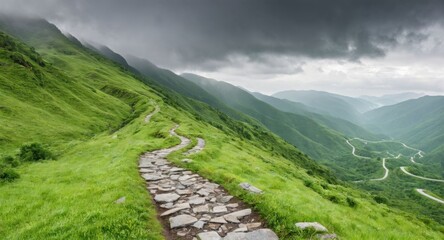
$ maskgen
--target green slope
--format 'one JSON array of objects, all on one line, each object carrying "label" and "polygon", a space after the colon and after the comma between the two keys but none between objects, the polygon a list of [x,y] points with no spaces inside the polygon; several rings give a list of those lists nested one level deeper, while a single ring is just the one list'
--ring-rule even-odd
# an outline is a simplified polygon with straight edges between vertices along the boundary
[{"label": "green slope", "polygon": [[398,139],[407,143],[426,152],[425,157],[417,161],[421,163],[426,163],[424,167],[426,172],[434,173],[444,177],[444,100],[444,96],[426,96],[417,99],[413,99],[390,106],[383,107],[369,112],[364,115],[367,119],[366,123],[369,129],[376,131],[383,132],[392,137]]},{"label": "green slope", "polygon": [[426,151],[432,150],[441,145],[444,134],[444,96],[426,96],[418,99],[409,100],[395,105],[379,108],[369,112],[365,113],[366,122],[373,131],[385,132],[392,137],[404,140],[413,145],[422,148]]},{"label": "green slope", "polygon": [[259,100],[246,91],[225,82],[205,78],[192,74],[183,74],[182,76],[197,84],[201,87],[215,96],[230,107],[246,114],[256,119],[263,124],[269,129],[289,142],[293,144],[313,158],[320,160],[331,160],[343,153],[348,152],[348,148],[345,143],[345,139],[341,134],[321,125],[307,117],[300,115],[281,111],[266,103]]},{"label": "green slope", "polygon": [[308,107],[301,103],[289,101],[290,100],[276,98],[258,93],[252,93],[255,97],[262,101],[267,103],[276,108],[282,111],[293,113],[305,116],[310,118],[314,120],[320,124],[324,125],[349,137],[359,137],[372,140],[373,139],[377,139],[380,137],[373,134],[361,127],[344,119],[333,117],[329,115],[318,114],[316,110],[312,110]]},{"label": "green slope", "polygon": [[290,100],[290,101],[303,103],[303,104],[319,111],[318,113],[328,114],[334,117],[344,119],[351,122],[356,123],[360,123],[361,119],[361,113],[368,111],[376,107],[376,105],[363,99],[349,97],[325,92],[311,90],[307,91],[287,90],[289,91],[284,91],[273,94],[272,96],[277,98]]},{"label": "green slope", "polygon": [[[142,152],[174,145],[179,140],[168,136],[168,130],[176,123],[181,123],[178,132],[194,139],[198,136],[207,139],[207,148],[194,159],[191,169],[219,183],[255,208],[282,239],[303,239],[305,235],[293,228],[296,221],[318,221],[345,239],[442,239],[444,235],[432,220],[426,224],[414,216],[374,202],[371,197],[359,191],[336,184],[324,169],[306,157],[293,147],[262,128],[238,122],[206,105],[157,86],[149,86],[119,66],[73,43],[45,21],[35,20],[3,20],[1,29],[14,35],[34,47],[36,51],[3,34],[0,49],[1,102],[2,106],[0,132],[8,140],[1,143],[2,154],[14,155],[21,144],[31,141],[43,142],[57,156],[55,160],[48,160],[35,163],[23,163],[16,169],[22,177],[11,183],[0,182],[0,236],[4,239],[163,239],[162,230],[150,198],[137,171],[138,157]],[[245,180],[263,189],[266,193],[257,197],[245,194],[236,185]],[[159,105],[161,110],[148,125],[143,122],[144,117],[154,109],[154,102]],[[180,165],[181,153],[175,153],[170,159]],[[115,205],[114,201],[123,196],[127,197],[125,203]],[[352,199],[358,206],[351,207],[348,199]]]},{"label": "green slope", "polygon": [[235,110],[227,106],[212,95],[197,85],[177,75],[170,70],[159,68],[147,60],[130,56],[126,58],[131,66],[138,70],[141,74],[145,82],[149,84],[155,84],[167,88],[190,98],[203,102],[236,119],[256,125],[260,125],[258,122]]}]

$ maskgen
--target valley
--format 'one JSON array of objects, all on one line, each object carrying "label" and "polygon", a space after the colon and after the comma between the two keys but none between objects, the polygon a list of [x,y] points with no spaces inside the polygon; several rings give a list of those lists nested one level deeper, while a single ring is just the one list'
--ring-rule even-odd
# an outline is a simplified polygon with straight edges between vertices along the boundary
[{"label": "valley", "polygon": [[[319,91],[290,90],[268,95],[250,91],[226,82],[188,73],[178,74],[155,65],[146,59],[118,54],[108,47],[79,40],[43,19],[0,16],[0,235],[6,239],[202,239],[211,237],[229,239],[316,239],[444,239],[444,168],[443,155],[444,97],[413,94],[353,97]],[[307,222],[327,229],[303,228]]]}]

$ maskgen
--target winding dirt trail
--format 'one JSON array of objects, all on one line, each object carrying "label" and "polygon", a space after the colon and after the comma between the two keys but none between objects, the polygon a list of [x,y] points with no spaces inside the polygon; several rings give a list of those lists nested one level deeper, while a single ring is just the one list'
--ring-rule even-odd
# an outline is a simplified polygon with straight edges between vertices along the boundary
[{"label": "winding dirt trail", "polygon": [[424,192],[426,191],[423,189],[416,189],[417,192],[426,197],[440,203],[444,204],[444,200],[442,200],[433,196],[430,195]]},{"label": "winding dirt trail", "polygon": [[160,108],[156,103],[154,111],[146,116],[144,120],[145,123],[149,123],[151,119],[152,116],[156,114],[160,111]]},{"label": "winding dirt trail", "polygon": [[[146,182],[149,191],[157,208],[158,218],[164,226],[164,234],[166,239],[171,240],[181,239],[192,240],[196,239],[207,240],[278,240],[277,235],[269,229],[264,228],[265,222],[244,203],[230,195],[220,186],[190,171],[174,166],[165,158],[172,152],[185,148],[191,143],[189,139],[174,132],[180,125],[176,126],[170,130],[170,135],[180,138],[180,143],[172,147],[144,153],[140,158],[139,169],[141,176]],[[204,149],[205,142],[202,138],[187,154],[196,154]],[[151,116],[159,111],[154,111]]]}]

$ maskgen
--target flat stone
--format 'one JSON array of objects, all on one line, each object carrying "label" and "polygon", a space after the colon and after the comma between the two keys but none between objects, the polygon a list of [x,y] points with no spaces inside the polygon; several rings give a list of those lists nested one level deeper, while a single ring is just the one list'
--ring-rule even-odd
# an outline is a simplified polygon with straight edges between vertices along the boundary
[{"label": "flat stone", "polygon": [[231,213],[227,214],[223,217],[228,216],[233,216],[239,219],[240,218],[244,217],[251,214],[251,209],[246,209],[238,211]]},{"label": "flat stone", "polygon": [[139,168],[152,168],[156,166],[150,163],[140,163],[139,166]]},{"label": "flat stone", "polygon": [[258,222],[255,222],[251,223],[247,223],[246,225],[249,231],[250,230],[255,229],[260,227],[262,224],[263,223]]},{"label": "flat stone", "polygon": [[139,171],[141,173],[152,173],[156,171],[148,168],[140,168]]},{"label": "flat stone", "polygon": [[164,194],[159,194],[155,195],[154,200],[157,202],[173,202],[181,197],[178,194],[174,193],[166,193]]},{"label": "flat stone", "polygon": [[204,185],[205,188],[213,190],[219,187],[219,185],[215,183],[208,182],[207,181]]},{"label": "flat stone", "polygon": [[231,204],[227,204],[226,207],[231,208],[237,208],[239,206],[238,203],[233,203]]},{"label": "flat stone", "polygon": [[118,199],[114,202],[117,204],[121,204],[125,202],[126,201],[126,197],[122,197]]},{"label": "flat stone", "polygon": [[173,206],[174,206],[172,202],[170,202],[160,205],[160,207],[168,209],[173,208]]},{"label": "flat stone", "polygon": [[178,178],[180,179],[177,180],[181,181],[184,181],[189,179],[192,177],[189,175],[185,175]]},{"label": "flat stone", "polygon": [[205,213],[209,212],[209,207],[207,204],[205,205],[198,206],[193,208],[193,212],[196,213]]},{"label": "flat stone", "polygon": [[186,203],[179,203],[173,206],[175,208],[181,208],[186,209],[190,208],[190,207],[189,203],[185,202]]},{"label": "flat stone", "polygon": [[226,214],[225,216],[223,216],[226,221],[233,223],[238,223],[240,222],[237,217],[230,215],[227,216]]},{"label": "flat stone", "polygon": [[169,218],[170,226],[170,228],[174,228],[181,227],[185,226],[190,225],[198,221],[197,218],[194,217],[189,215],[184,214]]},{"label": "flat stone", "polygon": [[187,203],[183,204],[179,204],[175,206],[175,207],[171,209],[166,211],[159,216],[166,216],[174,213],[184,209],[190,208],[190,205]]},{"label": "flat stone", "polygon": [[202,196],[208,196],[210,194],[210,190],[206,189],[201,189],[196,193]]},{"label": "flat stone", "polygon": [[328,239],[338,239],[337,235],[333,233],[334,234],[318,234],[315,236],[319,239],[323,239],[321,240]]},{"label": "flat stone", "polygon": [[223,213],[228,211],[226,207],[227,206],[218,206],[214,207],[212,212],[215,213]]},{"label": "flat stone", "polygon": [[263,191],[258,188],[257,188],[246,182],[242,182],[244,183],[240,183],[239,186],[245,190],[249,191],[249,192],[257,194],[261,194]]},{"label": "flat stone", "polygon": [[194,184],[195,184],[196,179],[190,179],[188,180],[179,182],[183,185],[186,186],[190,186]]},{"label": "flat stone", "polygon": [[200,219],[200,220],[205,221],[209,221],[211,219],[211,215],[207,214],[206,214],[202,215],[202,217]]},{"label": "flat stone", "polygon": [[269,229],[260,229],[254,231],[245,233],[243,232],[231,232],[226,235],[224,239],[225,240],[279,240],[279,239],[275,233]]},{"label": "flat stone", "polygon": [[180,195],[187,195],[193,193],[191,191],[187,189],[183,190],[181,189],[177,189],[176,192],[177,193]]},{"label": "flat stone", "polygon": [[248,228],[246,227],[241,227],[236,229],[232,232],[247,232],[248,230]]},{"label": "flat stone", "polygon": [[209,222],[214,223],[220,223],[224,224],[228,222],[223,218],[225,217],[217,217],[215,218],[211,218],[209,221]]},{"label": "flat stone", "polygon": [[197,198],[191,199],[187,202],[190,204],[195,205],[199,205],[205,203],[205,198],[201,197],[199,197]]},{"label": "flat stone", "polygon": [[223,196],[219,198],[219,201],[223,203],[226,203],[230,201],[233,197],[234,196]]},{"label": "flat stone", "polygon": [[209,231],[211,232],[203,232],[198,234],[197,237],[200,240],[222,240],[222,239],[217,232],[213,231]]},{"label": "flat stone", "polygon": [[170,175],[170,179],[173,180],[179,180],[177,179],[181,176],[179,175]]},{"label": "flat stone", "polygon": [[148,174],[142,174],[142,178],[143,178],[148,181],[154,181],[159,180],[164,178],[165,177],[161,175],[146,173]]},{"label": "flat stone", "polygon": [[194,227],[198,229],[202,229],[206,222],[205,222],[201,220],[200,220],[196,222],[195,222],[193,226]]},{"label": "flat stone", "polygon": [[303,230],[307,228],[312,228],[317,231],[320,232],[328,232],[327,228],[320,224],[321,223],[315,222],[299,222],[294,225],[297,227]]}]

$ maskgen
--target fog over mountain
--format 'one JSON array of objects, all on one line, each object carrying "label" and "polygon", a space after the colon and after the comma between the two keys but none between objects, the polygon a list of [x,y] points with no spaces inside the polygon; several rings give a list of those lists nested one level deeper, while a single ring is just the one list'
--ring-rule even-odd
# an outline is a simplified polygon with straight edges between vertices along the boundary
[{"label": "fog over mountain", "polygon": [[374,1],[300,1],[271,1],[259,0],[231,1],[177,0],[161,1],[151,0],[147,1],[135,0],[126,1],[106,0],[87,1],[49,0],[36,1],[26,0],[1,0],[0,5],[1,12],[43,17],[80,39],[102,43],[122,54],[129,54],[148,59],[159,66],[168,68],[180,73],[191,72],[208,77],[225,80],[251,90],[269,94],[287,89],[313,89],[357,96],[362,95],[387,94],[408,91],[442,94],[444,90],[443,75],[444,33],[443,22],[444,5],[442,1],[433,0],[419,1],[408,0]]}]

